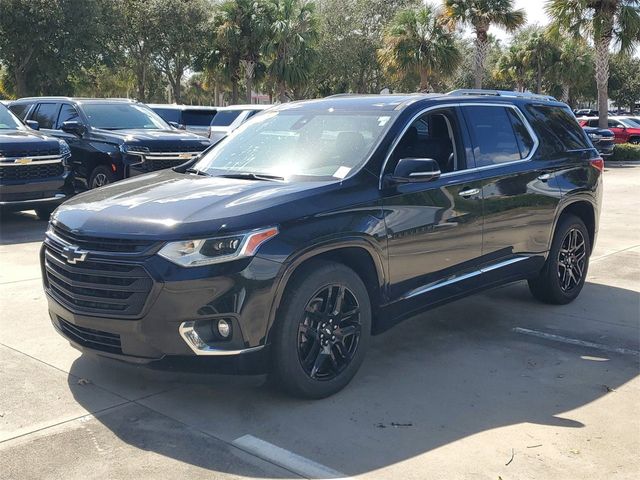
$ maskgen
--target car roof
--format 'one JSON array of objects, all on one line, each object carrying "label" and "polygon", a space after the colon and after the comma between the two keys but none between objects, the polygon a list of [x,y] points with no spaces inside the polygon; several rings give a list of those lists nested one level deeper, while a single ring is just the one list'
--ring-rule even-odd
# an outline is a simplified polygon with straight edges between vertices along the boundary
[{"label": "car roof", "polygon": [[242,110],[240,111],[249,110],[265,110],[274,106],[271,104],[239,104],[235,105],[231,105],[223,107],[214,107],[219,111],[231,111]]},{"label": "car roof", "polygon": [[210,106],[187,105],[169,104],[145,104],[152,109],[157,108],[185,111],[183,110],[193,110],[212,111],[214,112],[220,109],[220,107]]},{"label": "car roof", "polygon": [[100,98],[78,97],[54,96],[43,96],[39,97],[24,97],[11,102],[11,104],[34,102],[35,101],[54,101],[58,102],[62,101],[66,101],[78,103],[102,103],[106,104],[123,103],[140,103],[135,100],[127,98]]}]

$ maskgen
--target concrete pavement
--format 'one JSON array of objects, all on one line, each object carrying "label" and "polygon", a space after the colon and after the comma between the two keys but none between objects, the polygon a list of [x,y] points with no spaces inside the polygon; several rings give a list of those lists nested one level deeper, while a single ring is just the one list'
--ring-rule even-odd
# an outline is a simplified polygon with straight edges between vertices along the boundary
[{"label": "concrete pavement", "polygon": [[36,253],[46,225],[27,213],[3,217],[0,238],[0,479],[86,478],[326,478],[346,476],[373,479],[628,479],[640,476],[640,383],[639,376],[640,326],[640,195],[640,166],[608,167],[605,176],[605,200],[600,232],[586,287],[577,302],[557,308],[534,302],[524,283],[513,284],[456,302],[411,319],[374,340],[363,367],[349,387],[334,397],[316,403],[290,399],[262,384],[262,379],[158,373],[80,354],[53,330],[48,320]]}]

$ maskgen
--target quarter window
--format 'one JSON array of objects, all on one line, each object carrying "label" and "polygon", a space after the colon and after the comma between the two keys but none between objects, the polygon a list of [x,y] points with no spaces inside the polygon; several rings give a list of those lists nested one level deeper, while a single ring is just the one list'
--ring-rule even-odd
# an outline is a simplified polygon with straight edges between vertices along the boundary
[{"label": "quarter window", "polygon": [[39,127],[45,129],[53,129],[55,121],[57,116],[58,110],[58,104],[54,103],[42,103],[38,105],[32,119],[39,123]]},{"label": "quarter window", "polygon": [[480,167],[506,163],[520,160],[525,158],[529,155],[534,144],[533,140],[521,119],[513,112],[509,112],[510,107],[478,105],[463,107],[473,143],[476,166]]},{"label": "quarter window", "polygon": [[[541,154],[546,158],[551,158],[561,156],[569,152],[579,150],[583,150],[592,148],[585,133],[570,110],[566,107],[535,104],[526,105],[526,110],[528,114],[529,120],[536,132],[541,143]],[[597,126],[597,118],[595,121]]]}]

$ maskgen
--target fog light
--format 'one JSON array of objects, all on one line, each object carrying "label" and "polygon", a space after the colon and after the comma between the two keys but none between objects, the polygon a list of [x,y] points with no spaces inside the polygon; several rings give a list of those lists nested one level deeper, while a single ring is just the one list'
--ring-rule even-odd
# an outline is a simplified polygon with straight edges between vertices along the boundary
[{"label": "fog light", "polygon": [[231,326],[229,322],[225,319],[220,319],[219,321],[218,319],[217,327],[219,335],[223,338],[228,338],[231,332]]}]

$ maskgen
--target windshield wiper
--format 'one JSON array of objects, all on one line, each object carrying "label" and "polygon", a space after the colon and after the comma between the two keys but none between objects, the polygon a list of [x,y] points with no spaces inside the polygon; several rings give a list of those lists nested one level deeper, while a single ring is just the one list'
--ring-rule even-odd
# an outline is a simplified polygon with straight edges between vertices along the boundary
[{"label": "windshield wiper", "polygon": [[232,178],[253,180],[276,181],[283,181],[284,177],[272,175],[255,173],[251,172],[239,172],[235,173],[217,175],[224,178]]},{"label": "windshield wiper", "polygon": [[190,168],[184,171],[187,173],[191,173],[202,176],[212,176],[207,173],[201,170],[194,168]]}]

